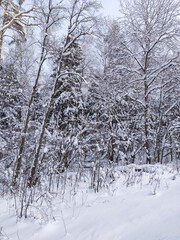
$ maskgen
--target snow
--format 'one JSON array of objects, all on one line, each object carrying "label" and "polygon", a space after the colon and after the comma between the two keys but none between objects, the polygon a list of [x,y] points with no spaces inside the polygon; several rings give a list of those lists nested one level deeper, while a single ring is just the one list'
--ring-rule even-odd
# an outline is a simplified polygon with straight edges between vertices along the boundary
[{"label": "snow", "polygon": [[[53,199],[53,217],[44,223],[38,219],[22,219],[17,221],[17,217],[15,217],[13,207],[11,201],[0,199],[0,224],[1,234],[5,237],[0,239],[23,240],[91,240],[180,240],[180,206],[179,202],[180,192],[180,180],[179,173],[167,167],[162,167],[158,166],[156,169],[152,168],[148,172],[148,168],[141,171],[136,172],[129,168],[129,174],[127,169],[123,169],[125,174],[120,173],[120,169],[115,174],[116,181],[106,190],[96,193],[89,189],[88,190],[83,187],[84,185],[79,186],[79,192],[70,200],[66,199],[63,203],[58,197]],[[135,184],[130,181],[131,177]]]}]

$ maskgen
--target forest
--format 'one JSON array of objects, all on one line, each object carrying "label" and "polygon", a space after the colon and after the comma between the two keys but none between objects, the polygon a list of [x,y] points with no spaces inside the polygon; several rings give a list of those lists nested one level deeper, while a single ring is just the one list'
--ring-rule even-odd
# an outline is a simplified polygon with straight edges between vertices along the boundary
[{"label": "forest", "polygon": [[147,170],[149,166],[166,166],[170,164],[180,171],[180,154],[180,0],[119,0],[119,17],[115,18],[107,17],[101,14],[102,4],[96,0],[0,0],[0,197],[13,199],[15,212],[19,218],[27,218],[32,216],[32,208],[41,208],[45,202],[50,204],[52,198],[59,195],[63,202],[67,189],[71,188],[70,196],[75,195],[81,181],[86,181],[86,187],[98,194],[102,189],[106,189],[115,179],[115,169],[119,168],[119,173],[128,174],[127,168],[133,168],[136,173]]}]

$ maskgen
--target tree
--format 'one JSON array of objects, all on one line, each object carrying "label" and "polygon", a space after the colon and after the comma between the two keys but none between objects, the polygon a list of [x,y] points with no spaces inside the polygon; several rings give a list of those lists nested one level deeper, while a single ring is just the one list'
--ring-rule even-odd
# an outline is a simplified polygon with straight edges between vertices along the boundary
[{"label": "tree", "polygon": [[34,83],[33,89],[29,101],[27,113],[22,136],[19,151],[18,157],[15,165],[15,169],[13,178],[12,182],[12,186],[18,185],[17,184],[17,179],[19,175],[22,163],[22,160],[24,148],[26,141],[26,136],[28,129],[31,113],[32,104],[33,104],[35,96],[37,92],[37,89],[42,69],[42,68],[44,64],[47,59],[48,53],[48,46],[47,48],[48,42],[48,34],[52,26],[58,22],[63,18],[57,14],[57,11],[61,9],[61,6],[53,6],[52,1],[53,0],[49,0],[48,3],[47,9],[47,13],[43,10],[42,9],[42,13],[44,16],[45,24],[44,22],[45,27],[43,30],[43,36],[41,48],[41,51],[37,73]]},{"label": "tree", "polygon": [[137,90],[137,94],[133,95],[141,101],[144,109],[144,143],[146,158],[146,163],[152,163],[152,156],[153,136],[151,124],[152,109],[151,105],[153,94],[156,94],[163,85],[173,80],[173,76],[169,79],[165,79],[162,85],[162,83],[163,73],[173,65],[174,61],[177,56],[177,52],[174,47],[178,44],[177,36],[179,27],[178,14],[179,16],[179,1],[164,0],[160,1],[151,0],[153,1],[141,0],[135,0],[131,1],[126,1],[126,3],[121,3],[121,7],[124,18],[124,29],[126,29],[126,41],[125,46],[134,63],[133,64],[134,75],[132,79],[132,83]]},{"label": "tree", "polygon": [[89,106],[87,108],[88,111],[93,113],[93,116],[89,116],[94,122],[94,129],[96,129],[97,133],[95,131],[96,139],[98,139],[98,134],[103,140],[103,149],[104,157],[108,160],[110,164],[117,163],[129,163],[131,160],[131,147],[134,139],[130,141],[132,134],[131,132],[133,128],[131,122],[134,117],[132,107],[136,106],[128,95],[129,80],[132,75],[132,71],[130,67],[130,57],[124,45],[124,37],[122,29],[121,31],[121,26],[117,21],[109,19],[104,19],[98,29],[97,47],[100,61],[102,64],[102,69],[101,73],[96,73],[93,84],[91,85],[88,101]]},{"label": "tree", "polygon": [[9,29],[12,29],[19,33],[22,39],[25,39],[25,31],[24,26],[28,25],[27,19],[31,18],[32,17],[30,14],[33,10],[34,9],[24,10],[23,10],[21,6],[24,1],[19,1],[19,3],[18,5],[16,4],[12,1],[5,0],[0,2],[1,9],[0,13],[2,16],[3,21],[2,19],[0,30],[0,60],[2,57],[2,48],[4,37],[5,31]]},{"label": "tree", "polygon": [[40,163],[41,150],[48,120],[54,104],[55,99],[55,95],[59,87],[59,79],[68,73],[63,73],[63,69],[64,57],[66,58],[70,53],[69,51],[71,47],[79,38],[83,36],[91,33],[91,30],[94,24],[95,19],[94,14],[94,10],[97,9],[98,5],[96,1],[89,1],[85,2],[80,0],[73,0],[70,4],[69,8],[68,9],[68,14],[67,18],[69,22],[67,35],[66,35],[65,39],[59,59],[59,62],[55,79],[54,86],[51,97],[50,98],[47,109],[42,126],[42,127],[34,160],[29,179],[29,187],[33,187],[32,186],[37,184],[39,161]]},{"label": "tree", "polygon": [[[56,140],[56,150],[51,153],[53,155],[57,155],[59,165],[58,169],[62,169],[60,170],[63,171],[68,168],[73,159],[72,155],[76,155],[77,145],[74,144],[75,139],[83,124],[82,122],[84,113],[84,108],[82,88],[82,84],[84,80],[82,75],[83,71],[83,55],[82,50],[79,42],[74,42],[69,49],[69,52],[67,56],[64,56],[62,70],[64,74],[58,81],[58,85],[56,91],[54,95],[54,100],[52,108],[47,126],[48,131],[53,134],[56,132],[57,139]],[[58,67],[62,49],[60,49],[56,58],[54,65]],[[52,77],[56,79],[57,70],[55,67]],[[69,141],[71,143],[69,146]],[[54,53],[55,55],[58,53]],[[47,144],[50,145],[50,143]]]},{"label": "tree", "polygon": [[19,142],[19,137],[21,129],[23,109],[26,105],[26,100],[22,93],[23,93],[23,84],[18,81],[17,75],[15,67],[14,68],[15,63],[10,63],[6,62],[0,64],[0,86],[1,84],[0,93],[0,142],[1,168],[5,176],[8,169],[9,170],[13,163],[13,160],[16,156],[17,151]]}]

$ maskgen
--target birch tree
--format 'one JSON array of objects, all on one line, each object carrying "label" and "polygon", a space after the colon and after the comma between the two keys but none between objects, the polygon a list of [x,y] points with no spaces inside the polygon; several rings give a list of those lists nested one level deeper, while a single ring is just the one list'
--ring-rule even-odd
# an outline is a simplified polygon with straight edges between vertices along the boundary
[{"label": "birch tree", "polygon": [[[57,5],[53,5],[53,1],[49,0],[47,6],[44,7],[47,9],[40,9],[42,10],[41,15],[42,13],[45,23],[44,21],[43,25],[41,21],[41,26],[43,30],[42,33],[43,34],[42,39],[41,50],[39,62],[36,76],[35,78],[33,87],[31,95],[29,101],[27,112],[25,120],[24,127],[21,138],[21,142],[17,159],[15,165],[14,175],[13,178],[12,182],[12,186],[15,186],[17,183],[17,179],[20,173],[20,170],[22,165],[22,161],[24,148],[26,141],[26,136],[28,129],[31,114],[32,106],[35,96],[37,92],[38,85],[43,66],[47,59],[48,55],[48,49],[51,50],[48,48],[49,36],[49,32],[53,25],[62,20],[62,15],[58,13],[61,13],[62,5],[61,6],[62,1]],[[39,15],[39,10],[38,13]]]},{"label": "birch tree", "polygon": [[[163,0],[159,1],[153,0],[135,0],[131,1],[121,1],[121,7],[124,18],[123,22],[126,35],[126,41],[125,46],[134,63],[133,66],[134,76],[131,80],[131,86],[133,86],[135,99],[136,98],[140,100],[144,109],[144,137],[143,144],[145,148],[146,163],[152,163],[152,149],[153,141],[151,137],[152,135],[151,120],[151,104],[154,97],[162,87],[164,85],[173,80],[173,76],[165,80],[163,73],[172,67],[179,52],[178,47],[179,21],[178,17],[180,5],[179,1]],[[163,83],[161,82],[163,77]]]},{"label": "birch tree", "polygon": [[2,57],[2,49],[5,32],[9,29],[15,30],[20,35],[23,40],[25,40],[25,26],[29,24],[28,21],[28,19],[34,17],[31,13],[33,10],[33,8],[26,10],[22,8],[22,5],[24,1],[19,1],[19,4],[15,4],[14,1],[12,1],[2,0],[0,3],[0,15],[2,19],[0,27],[0,60]]}]

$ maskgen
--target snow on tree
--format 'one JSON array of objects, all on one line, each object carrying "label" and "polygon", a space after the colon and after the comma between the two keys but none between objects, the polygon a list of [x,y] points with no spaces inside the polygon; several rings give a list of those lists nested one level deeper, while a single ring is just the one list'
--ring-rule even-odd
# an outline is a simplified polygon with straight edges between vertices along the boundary
[{"label": "snow on tree", "polygon": [[129,53],[129,54],[134,62],[134,75],[131,82],[134,83],[134,90],[137,90],[135,96],[141,101],[144,108],[144,144],[147,163],[152,163],[152,157],[154,141],[153,138],[153,130],[151,126],[151,118],[153,110],[151,106],[153,95],[157,93],[163,86],[174,79],[172,75],[170,79],[164,79],[164,72],[172,67],[178,55],[174,47],[178,45],[177,33],[179,26],[179,22],[178,18],[179,12],[179,2],[167,0],[157,1],[134,0],[132,1],[126,1],[126,3],[121,3],[121,7],[124,18],[123,22],[126,33],[126,42],[124,45]]}]

